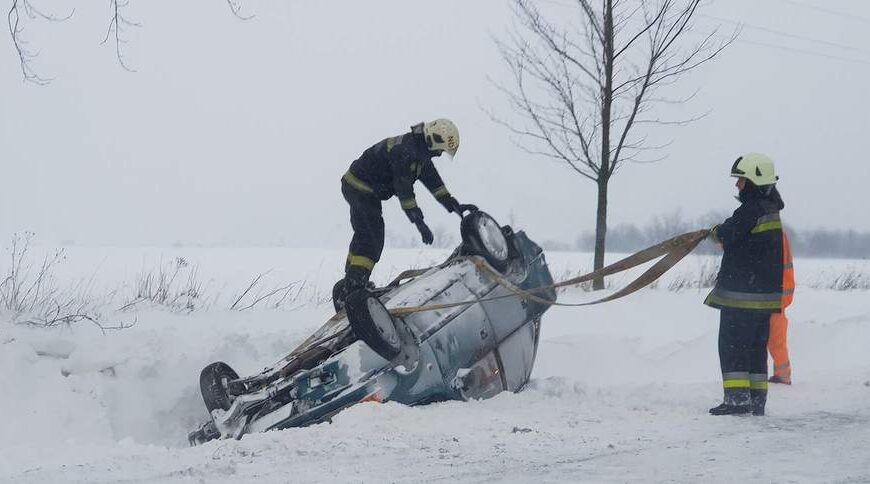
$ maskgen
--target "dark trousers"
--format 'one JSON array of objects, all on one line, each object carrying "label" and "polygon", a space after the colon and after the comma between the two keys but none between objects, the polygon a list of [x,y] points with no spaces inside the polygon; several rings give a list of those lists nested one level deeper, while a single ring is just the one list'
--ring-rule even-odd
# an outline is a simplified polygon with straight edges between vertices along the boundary
[{"label": "dark trousers", "polygon": [[374,196],[359,191],[342,181],[342,193],[350,208],[350,219],[354,234],[350,244],[348,257],[345,269],[346,275],[367,279],[374,265],[378,262],[383,251],[385,232],[381,201]]},{"label": "dark trousers", "polygon": [[723,309],[720,313],[719,337],[718,341],[720,362],[723,378],[725,403],[731,405],[741,405],[760,404],[762,409],[766,400],[767,384],[767,344],[769,336],[770,313]]}]

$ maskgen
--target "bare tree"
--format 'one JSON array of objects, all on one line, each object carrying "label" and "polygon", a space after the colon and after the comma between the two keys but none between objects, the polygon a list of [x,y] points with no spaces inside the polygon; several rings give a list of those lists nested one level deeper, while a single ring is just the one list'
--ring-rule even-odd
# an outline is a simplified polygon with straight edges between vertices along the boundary
[{"label": "bare tree", "polygon": [[[58,16],[44,13],[35,7],[32,0],[12,0],[7,16],[7,21],[12,41],[19,58],[20,66],[25,82],[43,85],[50,83],[53,79],[40,76],[33,68],[32,62],[39,52],[30,47],[29,41],[24,38],[24,19],[33,20],[41,19],[52,22],[56,22],[68,20],[73,16],[75,9],[65,16]],[[132,0],[110,0],[110,12],[109,25],[105,36],[101,44],[107,44],[111,40],[114,45],[116,56],[121,67],[130,72],[135,72],[125,60],[123,47],[127,42],[124,35],[125,29],[132,27],[141,27],[140,23],[133,20],[124,13],[125,9],[130,6]],[[242,20],[250,20],[254,15],[242,15],[242,4],[237,0],[226,0],[233,15]]]},{"label": "bare tree", "polygon": [[[661,88],[671,85],[682,75],[713,59],[736,38],[736,33],[721,40],[717,30],[702,36],[699,42],[689,43],[683,38],[690,32],[701,0],[603,0],[596,7],[591,0],[578,0],[560,5],[574,10],[576,15],[548,18],[533,0],[512,0],[519,26],[507,39],[497,42],[503,58],[513,74],[512,86],[497,85],[507,96],[514,111],[520,115],[521,122],[506,121],[493,115],[493,119],[507,127],[520,138],[520,147],[530,153],[544,156],[565,164],[579,175],[597,184],[597,202],[594,268],[603,268],[607,226],[608,188],[613,175],[627,162],[652,162],[660,160],[660,153],[669,143],[655,145],[648,140],[650,130],[638,129],[644,125],[681,125],[696,119],[666,120],[656,117],[653,109],[662,103],[682,103],[692,98],[670,99],[657,93]],[[599,279],[594,282],[594,289],[603,289],[604,283]]]},{"label": "bare tree", "polygon": [[39,18],[52,22],[68,20],[74,13],[74,8],[66,17],[60,17],[44,13],[33,6],[31,0],[13,0],[7,15],[8,26],[12,41],[19,58],[20,66],[25,81],[41,85],[48,84],[52,79],[42,77],[32,68],[31,61],[39,54],[28,46],[28,42],[23,36],[24,26],[22,22],[22,16],[32,20]]}]

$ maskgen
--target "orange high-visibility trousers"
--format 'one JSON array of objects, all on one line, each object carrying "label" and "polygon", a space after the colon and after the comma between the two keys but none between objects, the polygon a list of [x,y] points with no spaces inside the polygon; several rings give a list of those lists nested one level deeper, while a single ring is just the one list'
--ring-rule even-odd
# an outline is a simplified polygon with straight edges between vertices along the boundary
[{"label": "orange high-visibility trousers", "polygon": [[770,333],[768,343],[768,350],[773,360],[774,375],[784,383],[790,383],[791,377],[791,370],[787,342],[788,321],[784,309],[783,312],[771,314],[770,321]]},{"label": "orange high-visibility trousers", "polygon": [[790,245],[787,235],[783,231],[783,289],[782,312],[772,314],[770,320],[770,330],[768,342],[768,351],[773,359],[774,375],[781,383],[791,384],[791,369],[787,343],[788,320],[784,310],[793,302],[795,283],[793,260],[790,250]]}]

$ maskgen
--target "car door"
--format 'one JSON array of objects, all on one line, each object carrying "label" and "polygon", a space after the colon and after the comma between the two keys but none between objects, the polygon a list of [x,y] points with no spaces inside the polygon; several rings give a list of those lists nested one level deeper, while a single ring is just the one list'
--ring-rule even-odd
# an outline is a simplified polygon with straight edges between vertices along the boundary
[{"label": "car door", "polygon": [[498,358],[501,363],[506,390],[516,392],[522,389],[529,380],[533,367],[536,351],[537,329],[535,321],[529,321],[504,339],[498,346]]},{"label": "car door", "polygon": [[431,346],[446,382],[450,381],[459,370],[468,368],[476,362],[482,359],[495,349],[495,340],[493,332],[486,315],[478,303],[465,307],[460,313],[453,313],[443,321],[439,329],[428,337],[427,343]]}]

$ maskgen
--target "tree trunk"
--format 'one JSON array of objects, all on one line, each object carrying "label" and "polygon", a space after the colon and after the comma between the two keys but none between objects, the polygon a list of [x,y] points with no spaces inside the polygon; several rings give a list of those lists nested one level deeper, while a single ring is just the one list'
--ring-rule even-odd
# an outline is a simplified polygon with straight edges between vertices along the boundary
[{"label": "tree trunk", "polygon": [[[611,150],[610,137],[613,95],[614,55],[614,40],[613,7],[612,0],[606,0],[604,7],[603,57],[604,73],[604,83],[602,87],[601,106],[601,162],[597,180],[598,190],[598,197],[596,221],[596,236],[594,260],[594,269],[598,270],[604,266],[607,208],[607,192],[611,166]],[[593,290],[601,290],[605,287],[603,278],[598,277],[593,282]]]},{"label": "tree trunk", "polygon": [[[596,220],[596,231],[594,255],[594,269],[597,270],[604,267],[605,250],[606,246],[607,218],[607,203],[608,179],[600,179],[598,183],[598,194]],[[593,290],[600,290],[605,288],[604,278],[596,278],[593,282]]]}]

